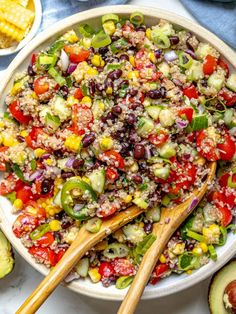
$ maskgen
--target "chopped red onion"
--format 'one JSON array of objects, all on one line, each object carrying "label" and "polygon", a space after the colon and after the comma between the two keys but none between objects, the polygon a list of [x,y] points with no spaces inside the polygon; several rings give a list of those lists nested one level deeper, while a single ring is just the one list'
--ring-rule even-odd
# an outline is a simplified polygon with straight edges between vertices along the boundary
[{"label": "chopped red onion", "polygon": [[76,158],[69,158],[65,165],[67,166],[65,167],[72,168],[73,163],[75,159]]},{"label": "chopped red onion", "polygon": [[186,120],[184,120],[177,118],[176,121],[177,126],[181,129],[182,129],[186,128],[189,122]]},{"label": "chopped red onion", "polygon": [[183,155],[183,157],[185,160],[189,160],[191,156],[191,154],[187,154],[187,153]]},{"label": "chopped red onion", "polygon": [[178,79],[173,78],[175,79],[172,80],[175,85],[181,87],[182,87],[183,83]]},{"label": "chopped red onion", "polygon": [[47,153],[43,155],[42,154],[41,159],[44,159],[42,160],[48,159],[51,155]]},{"label": "chopped red onion", "polygon": [[190,55],[193,59],[197,59],[196,54],[194,53],[195,52],[189,49],[185,51],[186,53]]},{"label": "chopped red onion", "polygon": [[164,59],[168,62],[170,62],[176,60],[178,57],[176,53],[174,53],[176,52],[172,50],[167,52],[164,54]]},{"label": "chopped red onion", "polygon": [[77,64],[73,63],[70,63],[69,68],[68,66],[67,73],[69,73],[70,74],[74,72],[77,67]]},{"label": "chopped red onion", "polygon": [[39,180],[43,175],[43,170],[36,170],[36,171],[32,173],[29,177],[29,181],[34,181],[35,179]]},{"label": "chopped red onion", "polygon": [[145,146],[145,158],[148,159],[152,157],[151,151],[149,147],[147,146]]},{"label": "chopped red onion", "polygon": [[199,201],[197,197],[195,197],[192,201],[188,208],[189,211],[193,211],[191,210],[195,208],[194,207],[198,204],[198,200]]},{"label": "chopped red onion", "polygon": [[65,51],[62,49],[61,52],[60,61],[61,59],[61,68],[64,73],[68,68],[69,66],[70,61],[69,63],[69,58]]}]

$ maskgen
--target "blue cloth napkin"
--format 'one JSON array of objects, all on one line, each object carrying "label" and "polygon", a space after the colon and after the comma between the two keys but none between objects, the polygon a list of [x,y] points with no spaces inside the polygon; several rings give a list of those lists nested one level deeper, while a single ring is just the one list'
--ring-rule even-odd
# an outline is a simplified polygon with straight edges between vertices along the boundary
[{"label": "blue cloth napkin", "polygon": [[[100,6],[113,5],[124,4],[129,0],[90,0],[86,1],[70,0],[41,0],[42,5],[43,15],[42,22],[40,27],[39,32],[58,21],[66,17],[85,10]],[[16,54],[12,54],[14,55],[4,57],[0,57],[0,71],[6,69]]]},{"label": "blue cloth napkin", "polygon": [[236,2],[234,1],[231,2],[227,1],[218,1],[192,0],[181,0],[182,3],[198,21],[202,25],[214,33],[228,44],[233,48],[236,49]]}]

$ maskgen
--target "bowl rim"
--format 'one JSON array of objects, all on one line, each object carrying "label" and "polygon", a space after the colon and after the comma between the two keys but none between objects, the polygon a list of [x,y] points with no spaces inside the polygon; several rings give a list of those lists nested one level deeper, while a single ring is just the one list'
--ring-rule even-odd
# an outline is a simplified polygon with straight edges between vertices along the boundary
[{"label": "bowl rim", "polygon": [[33,24],[29,32],[26,36],[22,41],[20,41],[18,45],[15,45],[8,48],[0,49],[0,57],[3,56],[8,56],[13,54],[17,52],[22,49],[25,45],[29,43],[37,33],[40,27],[42,19],[42,8],[41,1],[39,0],[33,0],[35,8],[35,16]]},{"label": "bowl rim", "polygon": [[[196,23],[174,13],[162,9],[145,6],[125,5],[109,6],[96,8],[78,13],[61,20],[48,28],[34,38],[27,46],[23,48],[11,63],[5,72],[0,89],[0,95],[2,94],[14,73],[23,61],[39,46],[52,37],[73,25],[92,18],[98,18],[106,13],[129,14],[135,11],[140,11],[147,16],[158,19],[162,18],[187,29],[196,34],[197,36],[216,47],[221,54],[236,68],[236,53],[215,35]],[[157,298],[169,295],[180,291],[192,286],[205,279],[225,264],[234,254],[233,249],[236,243],[236,240],[226,248],[224,254],[220,256],[217,262],[211,262],[193,273],[192,275],[183,277],[179,282],[173,283],[167,287],[160,289],[146,289],[143,296],[143,299]],[[120,290],[116,293],[111,292],[107,289],[103,289],[86,287],[81,284],[76,286],[73,282],[66,287],[76,292],[92,297],[107,300],[122,300],[127,290]],[[48,272],[46,267],[42,267],[31,258],[28,253],[21,251],[19,241],[13,234],[9,224],[0,205],[0,226],[15,248],[29,264],[44,275]],[[96,287],[95,283],[90,286]]]}]

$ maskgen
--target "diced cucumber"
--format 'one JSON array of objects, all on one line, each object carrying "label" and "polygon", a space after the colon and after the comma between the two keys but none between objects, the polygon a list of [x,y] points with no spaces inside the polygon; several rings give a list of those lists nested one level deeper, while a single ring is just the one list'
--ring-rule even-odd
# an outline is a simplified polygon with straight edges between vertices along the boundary
[{"label": "diced cucumber", "polygon": [[48,112],[45,118],[45,123],[47,127],[47,129],[49,132],[50,133],[54,133],[60,126],[61,122],[58,116],[52,115],[49,113]]},{"label": "diced cucumber", "polygon": [[61,121],[64,121],[68,119],[71,115],[71,108],[70,108],[66,106],[66,102],[62,97],[58,96],[56,96],[52,102],[52,109],[53,113],[59,117]]},{"label": "diced cucumber", "polygon": [[99,194],[103,193],[105,184],[105,170],[103,169],[96,169],[91,173],[87,175],[91,182],[91,185],[94,191],[98,192]]},{"label": "diced cucumber", "polygon": [[215,209],[214,206],[209,203],[205,205],[203,209],[203,214],[205,222],[208,225],[210,225],[214,223],[218,220],[218,213]]},{"label": "diced cucumber", "polygon": [[201,62],[194,60],[193,60],[192,64],[186,72],[185,72],[187,76],[187,80],[190,81],[196,81],[203,78],[204,76],[203,70],[203,66]]},{"label": "diced cucumber", "polygon": [[159,117],[161,125],[164,127],[168,127],[173,125],[175,121],[174,118],[174,116],[171,110],[167,109],[163,109],[165,110],[161,110],[160,114],[159,112]]},{"label": "diced cucumber", "polygon": [[226,82],[226,86],[231,90],[235,92],[236,92],[236,73],[234,73],[230,75]]},{"label": "diced cucumber", "polygon": [[170,170],[169,166],[167,166],[163,167],[154,169],[154,174],[155,176],[164,180],[165,180],[169,177],[170,173]]},{"label": "diced cucumber", "polygon": [[164,158],[170,158],[175,156],[176,154],[176,150],[173,143],[167,143],[165,144],[161,147],[161,148],[159,152],[160,156]]},{"label": "diced cucumber", "polygon": [[166,35],[167,36],[169,36],[173,34],[174,32],[174,30],[172,24],[171,24],[167,22],[157,28],[159,32]]},{"label": "diced cucumber", "polygon": [[216,50],[216,49],[211,46],[207,43],[200,43],[198,46],[197,50],[195,52],[197,57],[201,59],[204,59],[207,55],[218,56],[219,53]]},{"label": "diced cucumber", "polygon": [[132,202],[136,205],[142,209],[147,209],[148,205],[148,203],[144,200],[141,198],[134,198]]},{"label": "diced cucumber", "polygon": [[69,159],[70,158],[64,158],[62,159],[58,159],[57,161],[57,165],[60,169],[65,170],[67,168],[66,165],[66,164]]},{"label": "diced cucumber", "polygon": [[159,207],[154,207],[156,208],[149,209],[145,214],[145,215],[147,219],[152,221],[153,222],[158,222],[160,220],[161,212]]},{"label": "diced cucumber", "polygon": [[146,235],[143,228],[137,224],[129,224],[125,226],[124,225],[123,230],[124,234],[127,240],[135,244],[139,243],[139,242],[143,241],[143,240]]},{"label": "diced cucumber", "polygon": [[53,200],[53,203],[57,206],[62,207],[61,202],[61,190],[59,190],[59,191],[56,195]]},{"label": "diced cucumber", "polygon": [[168,62],[163,62],[159,64],[158,67],[159,71],[162,72],[163,76],[165,76],[165,77],[169,76],[170,70],[170,68],[168,64],[166,63]]},{"label": "diced cucumber", "polygon": [[209,87],[213,87],[214,88],[219,92],[222,87],[225,81],[225,77],[224,77],[223,73],[216,72],[212,74],[211,74],[209,78],[208,79],[207,84]]},{"label": "diced cucumber", "polygon": [[75,267],[77,273],[82,277],[86,277],[88,273],[89,267],[89,260],[88,258],[84,258],[79,261],[79,262]]},{"label": "diced cucumber", "polygon": [[60,86],[66,85],[66,80],[54,67],[50,67],[48,71],[48,72],[55,80]]},{"label": "diced cucumber", "polygon": [[141,117],[138,122],[138,128],[137,132],[138,134],[139,135],[144,137],[151,133],[154,128],[154,123],[152,119],[150,118]]},{"label": "diced cucumber", "polygon": [[145,109],[152,119],[156,121],[159,117],[160,111],[163,109],[159,106],[147,106],[149,107],[145,107]]}]

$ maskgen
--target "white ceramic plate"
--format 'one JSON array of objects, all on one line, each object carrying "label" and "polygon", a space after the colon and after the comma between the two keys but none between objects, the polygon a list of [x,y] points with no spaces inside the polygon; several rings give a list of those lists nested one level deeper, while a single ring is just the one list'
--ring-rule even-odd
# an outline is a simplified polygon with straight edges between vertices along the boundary
[{"label": "white ceramic plate", "polygon": [[25,38],[18,44],[4,49],[0,49],[0,56],[3,56],[10,55],[17,52],[23,48],[27,43],[29,43],[36,34],[40,26],[42,18],[42,8],[40,0],[32,0],[33,4],[35,13],[35,18],[32,26],[29,32]]},{"label": "white ceramic plate", "polygon": [[[46,30],[33,39],[31,43],[20,52],[10,65],[0,86],[0,95],[2,95],[0,102],[1,107],[3,107],[4,99],[14,79],[14,74],[26,68],[28,62],[33,51],[39,50],[50,44],[58,35],[62,34],[67,30],[77,26],[80,23],[87,23],[96,26],[101,21],[101,16],[107,13],[116,13],[122,15],[128,16],[135,11],[141,11],[145,16],[145,22],[149,25],[153,25],[157,22],[159,18],[164,18],[177,26],[175,27],[185,28],[196,34],[202,41],[207,41],[217,48],[227,61],[231,63],[232,68],[236,69],[236,55],[230,48],[214,35],[205,29],[195,23],[175,14],[162,10],[148,7],[130,6],[109,6],[95,9],[76,14],[61,21]],[[154,286],[148,286],[144,293],[143,298],[156,298],[172,294],[176,292],[187,288],[205,279],[222,266],[236,253],[236,236],[230,233],[226,245],[217,249],[218,257],[217,262],[211,262],[189,276],[184,274],[180,276],[173,275]],[[36,263],[32,257],[28,254],[27,250],[15,236],[12,231],[12,224],[15,218],[11,213],[11,204],[1,196],[0,201],[0,226],[15,248],[22,256],[23,258],[42,274],[46,275],[48,271],[45,267]],[[114,287],[104,288],[100,283],[96,284],[92,284],[89,280],[78,280],[69,284],[68,287],[76,292],[98,298],[109,300],[122,300],[127,290],[119,290]]]}]

